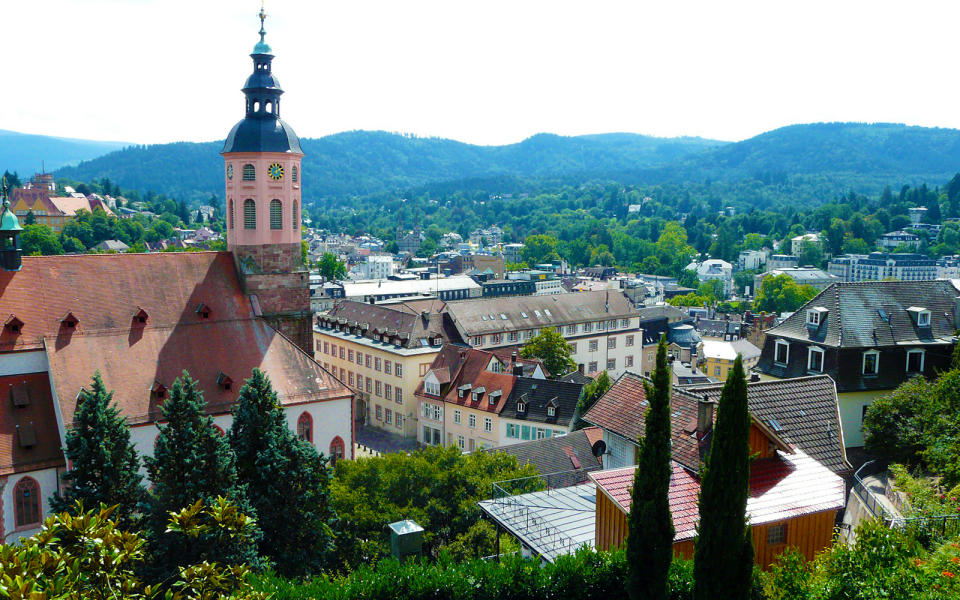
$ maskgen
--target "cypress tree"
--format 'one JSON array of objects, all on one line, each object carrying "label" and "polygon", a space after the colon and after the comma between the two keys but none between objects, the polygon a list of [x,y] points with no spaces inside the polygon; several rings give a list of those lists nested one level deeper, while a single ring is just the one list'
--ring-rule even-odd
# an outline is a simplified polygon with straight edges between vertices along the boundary
[{"label": "cypress tree", "polygon": [[645,435],[640,441],[639,463],[634,476],[631,509],[628,520],[628,533],[626,547],[628,570],[628,589],[631,600],[665,600],[668,596],[668,573],[673,554],[674,529],[669,506],[669,490],[672,466],[671,459],[670,370],[667,363],[665,338],[660,338],[652,386],[644,381],[645,395],[650,404],[645,417]]},{"label": "cypress tree", "polygon": [[255,368],[252,375],[241,388],[228,438],[236,456],[238,477],[247,487],[248,497],[257,514],[263,537],[259,544],[259,554],[272,560],[277,571],[284,576],[300,576],[317,573],[327,566],[332,553],[337,521],[329,500],[330,477],[326,459],[309,444],[298,439],[288,426],[284,412],[266,374]]},{"label": "cypress tree", "polygon": [[746,517],[746,507],[749,490],[750,464],[749,432],[750,426],[747,397],[747,387],[741,357],[738,356],[725,384],[720,399],[710,452],[702,471],[699,504],[700,521],[695,541],[694,566],[694,600],[721,599],[744,600],[750,597],[754,552],[751,533]]},{"label": "cypress tree", "polygon": [[223,496],[234,504],[246,515],[257,517],[247,501],[245,488],[238,483],[234,455],[226,439],[214,428],[212,418],[205,414],[206,403],[196,381],[184,370],[182,377],[175,380],[161,410],[165,423],[158,425],[160,432],[155,445],[153,457],[144,458],[154,488],[149,543],[151,555],[149,575],[159,579],[168,576],[179,566],[205,561],[226,564],[248,564],[260,566],[256,550],[257,530],[249,540],[242,538],[223,539],[212,536],[189,539],[182,535],[165,533],[170,514],[200,501],[212,505],[218,496]]},{"label": "cypress tree", "polygon": [[145,496],[140,469],[140,458],[130,439],[130,433],[124,418],[113,401],[113,393],[106,390],[99,371],[93,375],[91,389],[81,391],[72,427],[66,432],[66,455],[70,467],[63,478],[69,484],[62,493],[56,493],[50,500],[52,510],[72,512],[77,500],[82,500],[86,509],[95,509],[102,503],[109,506],[118,505],[113,517],[125,528],[132,528],[138,519]]}]

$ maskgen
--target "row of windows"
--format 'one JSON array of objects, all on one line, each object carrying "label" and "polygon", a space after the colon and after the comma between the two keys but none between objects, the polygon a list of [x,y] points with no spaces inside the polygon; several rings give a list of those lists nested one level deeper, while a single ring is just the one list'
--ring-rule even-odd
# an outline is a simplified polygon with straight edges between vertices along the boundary
[{"label": "row of windows", "polygon": [[[879,371],[881,351],[875,350],[867,350],[862,353],[861,370],[862,375],[877,375]],[[906,357],[905,371],[909,373],[922,373],[924,369],[925,357],[925,350],[919,349],[907,350]],[[824,349],[814,346],[809,346],[807,357],[807,371],[812,372],[824,372]],[[789,363],[790,343],[783,340],[777,340],[775,344],[774,363],[785,367]]]},{"label": "row of windows", "polygon": [[[252,164],[245,164],[242,168],[242,181],[256,181],[256,167]],[[291,171],[292,183],[298,183],[299,177],[299,169],[297,165],[293,165]],[[233,165],[228,163],[227,170],[227,175],[230,180],[233,176]],[[266,167],[268,175],[269,177],[271,175],[270,170],[273,165]],[[279,179],[283,176],[277,177],[275,172],[270,178]]]},{"label": "row of windows", "polygon": [[[296,431],[299,439],[312,445],[314,444],[314,428],[312,415],[307,412],[303,412],[298,419]],[[344,458],[345,454],[345,444],[343,440],[340,436],[335,436],[329,446],[329,452],[328,457],[332,466],[340,459]]]},{"label": "row of windows", "polygon": [[[489,417],[484,417],[484,426],[483,428],[485,432],[493,432],[493,420]],[[468,415],[468,426],[472,429],[477,427],[477,415],[472,413]],[[462,412],[459,410],[454,410],[454,424],[462,424]]]},{"label": "row of windows", "polygon": [[388,400],[392,400],[398,404],[403,404],[403,392],[401,388],[369,377],[365,377],[362,375],[335,365],[331,366],[326,362],[322,365],[342,382],[359,391],[374,395]]},{"label": "row of windows", "polygon": [[[476,347],[482,346],[489,339],[489,343],[494,344],[502,344],[505,337],[507,342],[514,343],[522,340],[525,341],[537,336],[540,332],[539,328],[530,330],[512,331],[505,334],[498,333],[487,336],[474,336],[471,340],[471,344]],[[617,337],[610,337],[606,339],[608,349],[615,349],[617,346]],[[633,347],[635,342],[634,335],[626,335],[624,344],[628,347]],[[589,351],[596,351],[598,348],[598,340],[591,340],[589,343]],[[577,332],[569,330],[578,326],[573,325],[567,327],[564,333],[567,335],[571,335]],[[571,343],[574,349],[576,353],[576,343]]]},{"label": "row of windows", "polygon": [[342,345],[338,345],[334,343],[316,341],[316,352],[325,354],[345,360],[350,363],[371,368],[378,372],[383,372],[388,375],[392,374],[399,378],[403,379],[403,364],[398,362],[395,363],[390,360],[385,359],[348,348]]},{"label": "row of windows", "polygon": [[[245,199],[243,205],[243,223],[244,229],[253,230],[257,229],[257,219],[256,202],[252,199]],[[283,208],[282,203],[279,199],[270,200],[269,210],[270,230],[279,230],[283,229]],[[299,228],[300,223],[299,219],[298,204],[296,200],[292,201],[291,216],[291,227],[295,229]],[[235,210],[233,198],[229,204],[229,229],[235,229]]]},{"label": "row of windows", "polygon": [[508,438],[525,440],[540,439],[548,438],[554,436],[561,436],[566,434],[566,431],[543,428],[527,425],[522,425],[511,423],[507,423],[506,436]]},{"label": "row of windows", "polygon": [[387,425],[393,425],[398,429],[402,429],[404,416],[399,412],[395,412],[389,408],[383,407],[380,405],[376,405],[375,408],[376,421],[381,422]]},{"label": "row of windows", "polygon": [[[610,358],[606,360],[605,367],[606,371],[615,371],[617,368],[617,358]],[[587,363],[587,373],[594,373],[598,371],[599,363],[598,361],[591,361]],[[624,360],[624,368],[630,368],[634,366],[634,356],[626,356]]]},{"label": "row of windows", "polygon": [[432,419],[436,421],[442,420],[443,414],[442,406],[422,402],[421,407],[422,416],[427,419]]}]

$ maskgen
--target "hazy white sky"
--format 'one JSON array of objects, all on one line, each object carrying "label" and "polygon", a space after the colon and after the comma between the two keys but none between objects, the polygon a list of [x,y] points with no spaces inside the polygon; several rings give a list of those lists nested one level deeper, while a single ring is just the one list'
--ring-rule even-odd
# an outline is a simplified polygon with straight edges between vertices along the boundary
[{"label": "hazy white sky", "polygon": [[[624,131],[663,136],[694,135],[735,141],[788,124],[818,121],[883,121],[960,128],[960,79],[955,75],[960,46],[960,1],[888,1],[590,0],[266,0],[268,40],[276,55],[274,69],[286,91],[281,115],[305,138],[354,129],[377,129],[447,137],[480,144],[511,143],[538,132],[575,134]],[[241,86],[252,67],[248,55],[257,39],[259,0],[0,0],[0,50],[6,67],[0,97],[0,129],[83,138],[149,143],[222,139],[243,113]]]}]

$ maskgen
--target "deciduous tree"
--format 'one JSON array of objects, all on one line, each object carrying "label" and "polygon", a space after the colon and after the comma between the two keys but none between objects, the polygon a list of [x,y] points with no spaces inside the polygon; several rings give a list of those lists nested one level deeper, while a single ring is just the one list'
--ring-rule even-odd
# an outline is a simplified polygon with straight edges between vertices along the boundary
[{"label": "deciduous tree", "polygon": [[541,330],[540,334],[531,339],[521,347],[520,355],[525,358],[539,358],[552,377],[558,377],[574,369],[576,365],[572,357],[572,347],[557,330],[550,326]]}]

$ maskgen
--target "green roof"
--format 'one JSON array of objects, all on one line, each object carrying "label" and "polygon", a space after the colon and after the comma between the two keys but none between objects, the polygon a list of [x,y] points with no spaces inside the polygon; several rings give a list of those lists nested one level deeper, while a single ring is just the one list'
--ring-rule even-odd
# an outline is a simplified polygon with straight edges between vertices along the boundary
[{"label": "green roof", "polygon": [[21,231],[22,228],[17,217],[13,212],[9,210],[9,201],[4,201],[2,216],[0,216],[0,231]]}]

